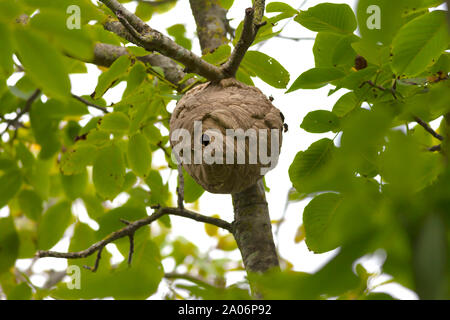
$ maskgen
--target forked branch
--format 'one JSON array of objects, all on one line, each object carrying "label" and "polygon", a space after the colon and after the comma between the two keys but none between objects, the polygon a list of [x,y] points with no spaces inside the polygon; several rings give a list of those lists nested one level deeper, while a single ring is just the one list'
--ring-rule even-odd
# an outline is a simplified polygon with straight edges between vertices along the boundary
[{"label": "forked branch", "polygon": [[135,232],[139,229],[150,224],[165,215],[173,215],[188,218],[200,222],[211,224],[231,232],[232,228],[231,224],[221,219],[202,215],[198,213],[185,209],[164,207],[165,208],[159,208],[150,216],[133,222],[123,221],[126,225],[125,227],[110,234],[102,240],[92,245],[88,248],[82,251],[65,253],[52,251],[39,251],[35,254],[37,258],[49,257],[71,259],[78,259],[87,257],[97,252],[97,258],[94,267],[85,267],[94,272],[97,270],[101,256],[101,252],[106,245],[118,239],[126,237],[130,237],[130,253],[128,258],[128,262],[131,263],[134,245],[133,238]]}]

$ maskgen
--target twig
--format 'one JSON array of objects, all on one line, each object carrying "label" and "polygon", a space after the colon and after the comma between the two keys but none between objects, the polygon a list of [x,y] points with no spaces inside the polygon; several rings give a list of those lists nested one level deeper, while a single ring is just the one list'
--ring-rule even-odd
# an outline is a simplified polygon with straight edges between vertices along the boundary
[{"label": "twig", "polygon": [[441,145],[436,145],[434,146],[433,146],[427,149],[428,151],[433,152],[441,151]]},{"label": "twig", "polygon": [[[39,251],[35,254],[37,258],[50,257],[59,258],[74,259],[85,258],[97,252],[97,258],[94,267],[90,267],[86,266],[86,268],[94,272],[97,270],[101,256],[101,252],[106,245],[116,240],[121,238],[133,236],[138,229],[142,227],[150,224],[165,215],[175,215],[191,219],[200,222],[211,224],[224,229],[232,233],[232,225],[224,220],[202,215],[201,214],[184,209],[164,207],[166,208],[158,208],[151,216],[132,222],[127,222],[127,226],[110,234],[102,240],[92,245],[88,248],[84,250],[76,252],[69,252],[67,253],[51,251]],[[130,238],[130,247],[129,262],[131,262],[132,251],[135,250]]]},{"label": "twig", "polygon": [[101,246],[98,250],[97,256],[96,259],[94,266],[95,267],[92,267],[85,265],[83,267],[95,273],[98,268],[101,257],[102,249],[103,251],[104,246]]},{"label": "twig", "polygon": [[166,279],[173,280],[179,279],[186,280],[198,285],[202,286],[206,288],[218,288],[212,284],[208,283],[207,281],[195,276],[187,274],[183,274],[174,272],[168,272],[170,273],[165,273],[164,276]]},{"label": "twig", "polygon": [[[241,36],[227,62],[223,65],[222,70],[227,76],[234,77],[247,51],[255,39],[258,31],[260,27],[266,24],[266,22],[261,22],[262,17],[261,14],[261,10],[260,6],[264,7],[264,1],[254,1],[254,5],[253,8],[247,8],[245,11],[245,16]],[[262,9],[262,15],[264,10]]]},{"label": "twig", "polygon": [[13,124],[15,126],[19,121],[22,116],[29,111],[34,101],[37,99],[41,92],[40,89],[36,89],[32,94],[27,100],[23,109],[18,113],[17,114],[15,118],[9,121],[8,122],[6,127],[0,135],[1,136],[8,131],[8,130]]},{"label": "twig", "polygon": [[72,97],[86,105],[97,109],[103,111],[105,113],[109,113],[109,111],[105,108],[95,104],[81,97],[71,93]]},{"label": "twig", "polygon": [[177,198],[178,204],[178,208],[182,210],[184,209],[184,203],[183,205],[184,197],[184,185],[183,168],[181,163],[178,163],[177,167],[178,173],[178,181],[177,192],[178,200]]},{"label": "twig", "polygon": [[442,141],[444,138],[435,131],[425,122],[418,117],[416,116],[414,116],[414,120],[420,125],[428,132],[434,137],[439,140]]}]

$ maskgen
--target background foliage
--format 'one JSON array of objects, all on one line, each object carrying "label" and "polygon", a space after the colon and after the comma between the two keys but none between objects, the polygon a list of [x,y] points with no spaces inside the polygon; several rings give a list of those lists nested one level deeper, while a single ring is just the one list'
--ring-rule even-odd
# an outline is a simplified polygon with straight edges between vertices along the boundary
[{"label": "background foliage", "polygon": [[[294,188],[290,201],[311,199],[304,211],[302,228],[308,248],[318,254],[340,248],[336,256],[315,274],[293,272],[287,268],[252,279],[267,299],[316,299],[334,297],[345,299],[390,299],[388,295],[371,293],[366,286],[371,275],[355,260],[381,249],[387,254],[382,270],[393,276],[393,280],[414,291],[423,299],[448,299],[450,295],[450,170],[448,164],[450,152],[449,36],[445,10],[429,10],[444,2],[438,0],[360,1],[356,13],[346,4],[321,3],[305,11],[299,11],[282,2],[270,2],[266,8],[268,23],[260,29],[255,44],[278,35],[275,24],[288,18],[317,33],[313,51],[315,66],[298,76],[289,87],[290,73],[275,59],[251,48],[247,53],[237,74],[238,80],[250,84],[255,76],[276,88],[286,88],[289,94],[301,96],[300,89],[316,89],[331,83],[330,95],[340,90],[347,91],[330,111],[317,109],[303,119],[301,128],[312,133],[334,132],[335,139],[320,139],[298,153],[288,172]],[[165,78],[162,69],[137,61],[138,57],[149,53],[139,47],[127,47],[131,56],[121,56],[108,68],[103,68],[93,94],[82,98],[100,108],[108,108],[108,113],[99,112],[71,96],[70,74],[87,72],[85,61],[93,60],[94,44],[99,42],[122,46],[126,41],[102,28],[110,12],[103,6],[84,0],[77,3],[82,12],[82,28],[74,31],[66,28],[68,0],[0,0],[0,119],[6,128],[0,142],[0,207],[8,206],[9,216],[0,219],[0,285],[7,299],[90,298],[144,299],[155,293],[161,280],[171,270],[163,270],[161,260],[170,257],[200,279],[191,279],[192,285],[178,284],[167,298],[180,298],[176,290],[183,289],[191,296],[203,298],[249,299],[246,281],[230,287],[223,286],[226,272],[240,267],[239,263],[228,260],[212,260],[184,238],[168,239],[171,224],[169,217],[159,220],[157,227],[140,229],[135,236],[135,255],[131,270],[125,262],[111,266],[109,253],[105,251],[97,273],[82,269],[81,290],[70,290],[64,282],[41,289],[31,284],[28,274],[14,267],[16,260],[32,258],[37,250],[49,250],[72,228],[69,251],[80,251],[124,225],[118,219],[135,220],[145,217],[151,205],[171,206],[173,197],[158,168],[151,165],[153,152],[162,148],[169,154],[168,139],[156,125],[168,126],[167,104],[182,94]],[[235,40],[204,56],[205,60],[218,65],[226,61],[242,30],[242,24],[237,28]],[[135,13],[145,20],[171,9],[177,2],[173,1],[155,7],[140,1]],[[123,80],[128,84],[120,102],[108,107],[102,95]],[[71,214],[74,201],[84,204],[90,218],[99,224],[96,232]],[[219,232],[216,227],[206,226],[206,232],[217,239],[221,250],[235,250],[233,237]],[[179,44],[188,49],[193,47],[183,25],[175,24],[166,31]],[[366,7],[375,3],[381,8],[381,29],[368,29]],[[204,190],[185,174],[185,202],[196,202]],[[427,122],[439,119],[442,123],[436,132],[444,138],[442,142],[416,123],[417,119]],[[122,207],[112,208],[109,202],[122,193],[130,195]],[[126,257],[129,247],[127,238],[116,241],[117,249]],[[95,256],[84,259],[68,261],[69,265],[94,265]],[[25,71],[15,86],[7,86],[6,81],[13,73]],[[26,23],[20,22],[22,13],[31,17]],[[228,9],[234,1],[220,1]],[[167,155],[167,166],[176,169]]]}]

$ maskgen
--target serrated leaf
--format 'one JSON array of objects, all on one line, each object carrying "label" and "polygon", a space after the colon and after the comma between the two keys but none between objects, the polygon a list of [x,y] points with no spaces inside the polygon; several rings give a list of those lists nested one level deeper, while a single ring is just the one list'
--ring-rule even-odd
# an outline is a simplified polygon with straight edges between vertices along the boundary
[{"label": "serrated leaf", "polygon": [[439,57],[446,49],[449,43],[449,37],[447,27],[445,11],[433,11],[417,18],[411,21],[402,27],[394,39],[392,45],[392,55],[393,53],[392,67],[395,73],[400,76],[405,77],[418,75],[431,65],[437,61]]},{"label": "serrated leaf", "polygon": [[65,231],[69,225],[72,217],[71,210],[71,203],[68,201],[62,201],[52,206],[46,211],[42,217],[38,227],[38,248],[41,250],[47,250],[54,246],[62,237]]},{"label": "serrated leaf", "polygon": [[219,2],[220,6],[227,10],[229,10],[232,6],[234,2],[234,0],[219,0]]},{"label": "serrated leaf", "polygon": [[351,33],[356,29],[357,25],[355,16],[351,8],[346,4],[322,3],[310,8],[306,11],[301,11],[299,15],[296,16],[294,20],[310,30],[318,32],[349,33]]},{"label": "serrated leaf", "polygon": [[130,167],[137,175],[145,178],[147,175],[151,167],[152,155],[149,145],[149,142],[142,133],[137,133],[129,138],[128,145],[128,162]]},{"label": "serrated leaf", "polygon": [[339,118],[333,113],[329,111],[323,110],[317,110],[308,113],[303,120],[302,124],[299,126],[303,129],[308,132],[315,133],[322,133],[330,131],[336,131],[339,127]]},{"label": "serrated leaf", "polygon": [[313,68],[302,73],[294,82],[291,86],[286,92],[287,93],[292,92],[299,89],[315,89],[320,88],[324,86],[330,82],[343,78],[346,74],[339,69],[335,68]]},{"label": "serrated leaf", "polygon": [[19,253],[19,238],[15,228],[14,222],[11,216],[6,218],[0,218],[0,274],[9,270],[14,265]]},{"label": "serrated leaf", "polygon": [[119,147],[115,145],[111,145],[100,150],[94,162],[93,169],[93,181],[98,194],[107,199],[113,199],[121,192],[124,181],[125,173],[125,169],[122,152]]},{"label": "serrated leaf", "polygon": [[242,62],[243,67],[253,72],[262,80],[268,84],[276,88],[286,88],[290,77],[289,73],[278,61],[271,57],[261,52],[255,51],[247,51]]},{"label": "serrated leaf", "polygon": [[17,28],[14,32],[14,37],[19,57],[27,73],[38,86],[48,95],[58,98],[65,99],[69,96],[71,87],[68,75],[62,56],[49,42],[49,41],[39,34],[29,29]]},{"label": "serrated leaf", "polygon": [[98,77],[98,82],[95,90],[94,99],[97,99],[103,96],[106,91],[122,76],[126,73],[131,63],[130,59],[126,56],[122,56],[117,59],[113,63],[108,70],[101,74],[99,78]]}]

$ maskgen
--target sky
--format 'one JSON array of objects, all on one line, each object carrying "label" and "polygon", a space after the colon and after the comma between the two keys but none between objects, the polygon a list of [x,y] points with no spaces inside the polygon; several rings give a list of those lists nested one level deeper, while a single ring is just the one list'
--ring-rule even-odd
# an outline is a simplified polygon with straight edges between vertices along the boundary
[{"label": "sky", "polygon": [[[285,90],[276,89],[255,78],[255,85],[267,95],[274,97],[274,105],[282,111],[290,130],[283,135],[283,142],[279,162],[276,168],[266,174],[266,182],[270,190],[266,195],[272,221],[282,217],[286,203],[287,194],[291,186],[287,170],[298,152],[307,149],[310,144],[324,137],[334,138],[329,134],[310,134],[300,128],[301,121],[308,112],[318,109],[331,110],[334,104],[346,91],[342,90],[332,96],[328,96],[329,86],[314,90],[299,90],[285,95]],[[281,34],[286,37],[307,38],[304,40],[296,41],[279,38],[273,38],[261,46],[255,45],[251,50],[257,49],[276,59],[290,72],[290,85],[303,72],[315,66],[312,50],[315,33],[308,30],[292,20],[282,20],[275,29],[279,29],[286,24]],[[294,240],[298,228],[302,222],[302,212],[310,199],[288,205],[286,219],[277,233],[276,242],[280,256],[293,264],[296,271],[311,272],[317,271],[331,258],[335,255],[336,251],[320,254],[315,254],[309,251],[304,242],[296,244]],[[202,252],[208,251],[212,259],[225,257],[222,251],[214,249],[216,243],[205,233],[203,224],[179,217],[172,217],[171,237],[182,236],[196,244]],[[179,0],[175,8],[163,15],[154,15],[149,23],[151,27],[165,33],[167,27],[177,23],[183,23],[187,29],[187,36],[193,40],[193,50],[196,54],[201,55],[199,43],[195,36],[195,23],[187,0]],[[218,214],[221,218],[230,222],[233,220],[233,209],[230,195],[221,195],[205,192],[200,201],[198,210],[203,214],[208,215]],[[95,66],[88,64],[88,74],[71,75],[72,92],[78,95],[91,94],[94,90],[100,70]],[[396,284],[388,284],[376,288],[375,292],[387,292],[398,298],[407,299],[417,299],[417,294]],[[243,18],[245,8],[251,6],[251,0],[235,1],[227,16],[235,29]],[[33,268],[37,273],[50,269],[64,270],[67,265],[65,259],[45,258],[38,261]],[[380,264],[384,261],[383,251],[379,251],[361,261],[369,272],[380,273]],[[105,98],[108,103],[119,101],[126,84],[122,83],[107,92]],[[295,8],[303,10],[325,1],[303,0],[284,1]],[[81,221],[88,223],[96,229],[96,223],[89,220],[81,205],[75,204],[73,209]],[[228,285],[241,280],[245,277],[244,272],[232,272],[226,281]],[[153,167],[166,164],[162,152],[158,151],[154,156]],[[52,250],[67,251],[69,241],[66,239],[57,244]],[[164,177],[169,180],[171,191],[176,189],[176,177],[165,172]],[[167,291],[167,287],[163,283],[152,299],[160,299]],[[328,0],[327,2],[346,3],[356,10],[356,0]],[[381,275],[370,284],[374,286],[390,278],[386,275]],[[109,245],[107,249],[115,252],[115,262],[123,259],[113,245]],[[38,286],[45,280],[40,275],[30,279]],[[111,204],[115,206],[126,201],[126,197],[120,196]],[[172,271],[173,262],[167,260],[164,265],[165,271]],[[230,255],[237,260],[241,259],[239,251],[237,249]],[[26,268],[30,261],[19,261],[19,267]],[[18,78],[13,76],[7,83],[12,85]],[[127,8],[133,8],[136,3],[127,3]],[[169,111],[173,110],[175,103],[170,103]]]}]

